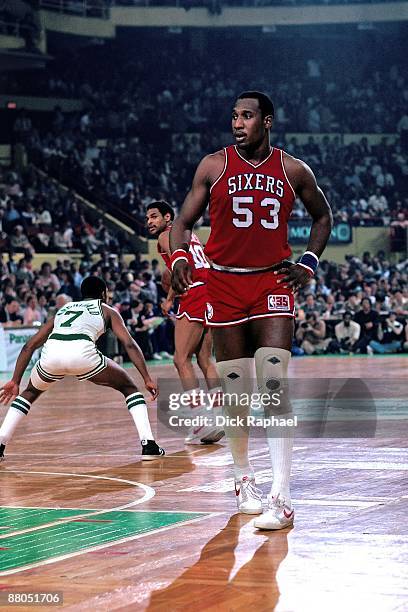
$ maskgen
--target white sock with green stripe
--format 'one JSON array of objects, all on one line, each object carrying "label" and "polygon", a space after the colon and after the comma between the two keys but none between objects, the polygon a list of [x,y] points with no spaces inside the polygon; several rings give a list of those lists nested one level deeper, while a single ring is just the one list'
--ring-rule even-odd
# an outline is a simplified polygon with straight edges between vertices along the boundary
[{"label": "white sock with green stripe", "polygon": [[149,420],[146,402],[142,393],[138,392],[129,395],[126,399],[126,404],[133,419],[139,435],[140,440],[154,440]]},{"label": "white sock with green stripe", "polygon": [[0,429],[0,443],[5,444],[10,440],[22,418],[27,415],[31,407],[31,403],[21,396],[17,396],[11,404]]}]

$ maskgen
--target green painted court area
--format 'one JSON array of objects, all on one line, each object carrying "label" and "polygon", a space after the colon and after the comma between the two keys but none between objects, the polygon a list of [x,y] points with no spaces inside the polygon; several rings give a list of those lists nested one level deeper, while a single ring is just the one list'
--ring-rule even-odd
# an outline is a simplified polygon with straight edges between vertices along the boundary
[{"label": "green painted court area", "polygon": [[[0,512],[0,572],[16,569],[80,552],[84,552],[88,549],[157,530],[166,527],[204,517],[207,513],[185,512],[112,511],[95,514],[94,510],[71,509],[13,508],[1,507]],[[34,531],[7,536],[7,532],[23,531],[35,527],[41,527]],[[69,522],[58,522],[71,518]],[[84,514],[91,514],[88,520]],[[75,516],[83,517],[76,520]],[[46,527],[51,522],[55,524]]]}]

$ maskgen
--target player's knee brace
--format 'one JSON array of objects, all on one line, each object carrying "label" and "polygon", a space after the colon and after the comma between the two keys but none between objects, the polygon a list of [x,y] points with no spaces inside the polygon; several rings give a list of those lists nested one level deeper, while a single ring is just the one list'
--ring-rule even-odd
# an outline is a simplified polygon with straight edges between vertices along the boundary
[{"label": "player's knee brace", "polygon": [[254,363],[252,358],[241,358],[237,359],[217,362],[216,367],[223,389],[224,393],[236,393],[240,394],[245,393],[250,393],[252,389],[255,374],[254,369]]},{"label": "player's knee brace", "polygon": [[49,382],[42,379],[38,373],[37,368],[35,365],[31,373],[30,377],[30,381],[33,386],[34,387],[38,390],[43,392],[44,391],[48,390],[53,383],[54,381],[49,381]]},{"label": "player's knee brace", "polygon": [[[289,360],[291,355],[290,351],[278,348],[266,347],[262,347],[257,350],[254,356],[258,389],[260,393],[272,395],[279,394],[280,398],[279,405],[275,411],[281,414],[285,414],[291,412],[288,387],[287,381]],[[274,402],[271,406],[275,406]]]},{"label": "player's knee brace", "polygon": [[255,377],[254,362],[252,358],[241,358],[232,360],[218,362],[216,366],[223,390],[223,400],[222,402],[224,414],[236,413],[237,411],[241,414],[248,414],[250,402],[242,403],[242,398],[246,397],[253,392],[254,382]]}]

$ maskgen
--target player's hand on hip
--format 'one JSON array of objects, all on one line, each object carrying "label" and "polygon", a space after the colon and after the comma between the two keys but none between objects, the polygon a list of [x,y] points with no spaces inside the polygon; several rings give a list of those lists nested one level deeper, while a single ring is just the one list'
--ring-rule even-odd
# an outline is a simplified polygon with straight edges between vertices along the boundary
[{"label": "player's hand on hip", "polygon": [[145,381],[145,387],[149,392],[152,396],[151,399],[154,400],[158,397],[159,392],[157,383],[150,379],[149,379]]},{"label": "player's hand on hip", "polygon": [[275,275],[282,275],[282,277],[277,280],[277,284],[278,284],[285,288],[290,288],[296,293],[297,291],[310,283],[311,277],[305,268],[288,260],[284,260],[278,268],[274,272]]},{"label": "player's hand on hip", "polygon": [[192,271],[190,266],[185,260],[180,260],[175,263],[172,274],[171,282],[173,290],[178,294],[183,295],[187,291],[189,287],[192,283]]},{"label": "player's hand on hip", "polygon": [[10,380],[1,387],[0,392],[0,403],[5,405],[16,398],[19,393],[19,385],[12,380]]},{"label": "player's hand on hip", "polygon": [[168,316],[168,315],[170,311],[173,306],[173,300],[169,299],[165,299],[162,303],[161,305],[161,309],[164,316]]}]

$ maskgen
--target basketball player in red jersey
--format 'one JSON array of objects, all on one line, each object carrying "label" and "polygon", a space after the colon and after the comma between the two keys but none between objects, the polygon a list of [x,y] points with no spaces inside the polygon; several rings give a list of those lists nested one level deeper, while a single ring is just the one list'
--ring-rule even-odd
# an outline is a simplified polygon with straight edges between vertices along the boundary
[{"label": "basketball player in red jersey", "polygon": [[[220,389],[217,372],[212,356],[212,337],[211,332],[205,324],[205,313],[207,298],[206,286],[208,273],[210,266],[204,254],[203,248],[197,236],[192,233],[190,241],[188,256],[192,272],[192,281],[187,292],[180,297],[175,326],[175,345],[174,364],[178,372],[184,391],[192,392],[199,389],[199,383],[192,364],[192,355],[196,355],[197,363],[203,374],[207,383],[209,392],[217,394]],[[174,215],[172,207],[166,201],[158,201],[148,204],[146,211],[146,219],[149,232],[158,239],[158,252],[162,257],[168,270],[171,270],[170,257],[169,235]],[[191,427],[185,442],[192,442],[198,439],[207,444],[216,442],[224,436],[224,431],[213,424]],[[170,288],[166,301],[162,307],[163,313],[167,315],[173,304],[176,293]],[[209,411],[204,411],[205,416],[211,421],[211,415]]]},{"label": "basketball player in red jersey", "polygon": [[[274,114],[273,104],[269,97],[259,92],[249,91],[239,95],[232,112],[232,130],[236,144],[205,157],[198,166],[191,189],[171,230],[170,239],[173,272],[172,287],[181,294],[191,282],[191,269],[186,254],[193,225],[202,215],[209,200],[211,233],[205,251],[212,263],[207,286],[208,297],[207,320],[213,330],[217,367],[225,393],[247,393],[248,381],[256,376],[258,390],[263,393],[281,391],[280,416],[292,413],[285,386],[294,327],[294,292],[307,284],[314,272],[331,233],[332,219],[330,207],[311,170],[305,163],[270,145],[270,135]],[[239,511],[257,515],[254,526],[261,529],[281,529],[292,524],[294,517],[289,485],[293,442],[293,436],[285,432],[285,437],[267,428],[268,444],[272,463],[273,481],[268,500],[268,511],[262,514],[262,493],[255,485],[254,473],[248,459],[248,427],[238,429],[228,425],[225,429],[234,462],[236,497]],[[287,241],[288,221],[296,197],[300,198],[313,220],[307,250],[296,265],[287,259],[292,254]],[[224,416],[248,416],[248,408],[242,405],[224,406]]]}]

